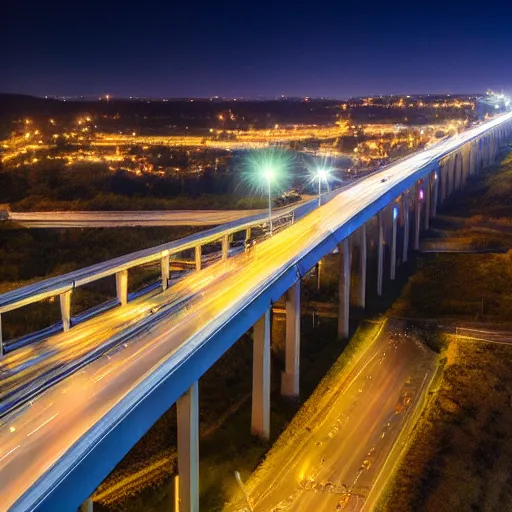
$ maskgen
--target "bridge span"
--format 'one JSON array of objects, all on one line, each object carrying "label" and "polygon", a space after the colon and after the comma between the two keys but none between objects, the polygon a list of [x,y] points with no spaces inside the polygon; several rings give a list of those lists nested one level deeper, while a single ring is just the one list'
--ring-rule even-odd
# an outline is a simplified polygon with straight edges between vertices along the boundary
[{"label": "bridge span", "polygon": [[[376,292],[382,294],[385,274],[394,279],[398,262],[407,260],[411,250],[418,249],[421,231],[427,228],[439,205],[453,192],[462,188],[467,178],[494,162],[499,146],[512,139],[512,112],[498,117],[382,170],[342,191],[330,201],[272,237],[246,251],[229,257],[229,233],[222,232],[222,259],[218,262],[201,270],[201,240],[190,241],[187,247],[199,255],[197,272],[182,280],[191,286],[179,308],[164,309],[174,298],[173,286],[168,286],[168,253],[163,249],[152,254],[153,261],[163,261],[162,271],[161,314],[118,346],[51,387],[28,403],[4,416],[0,428],[0,492],[5,506],[13,510],[71,511],[87,500],[94,490],[129,450],[170,406],[177,402],[178,416],[178,462],[181,508],[183,512],[198,510],[198,380],[246,331],[253,327],[254,351],[253,373],[252,432],[266,438],[270,434],[270,308],[282,295],[286,296],[286,363],[281,390],[284,395],[295,396],[299,393],[300,306],[300,279],[324,256],[337,249],[340,255],[338,336],[348,337],[351,245],[358,245],[358,305],[365,306],[367,240],[366,223],[376,216],[378,227],[376,240],[378,263]],[[44,291],[34,288],[0,299],[0,313],[49,295],[60,295],[66,340],[72,344],[74,329],[69,321],[69,302],[74,283],[56,280]],[[103,267],[97,271],[117,276],[120,313],[127,305],[126,287],[128,262],[118,262],[107,269]],[[103,315],[94,319],[94,328],[101,327]],[[233,228],[234,232],[249,229],[245,223]],[[109,337],[107,328],[102,336]]]}]

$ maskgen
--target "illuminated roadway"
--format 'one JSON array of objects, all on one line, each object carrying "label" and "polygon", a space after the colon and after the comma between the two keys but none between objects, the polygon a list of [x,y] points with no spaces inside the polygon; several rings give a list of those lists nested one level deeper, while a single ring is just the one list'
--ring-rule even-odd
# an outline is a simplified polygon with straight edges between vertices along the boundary
[{"label": "illuminated roadway", "polygon": [[[512,114],[508,114],[415,155],[360,181],[279,234],[254,247],[249,251],[213,265],[196,274],[183,279],[189,298],[185,306],[172,311],[111,351],[51,388],[23,408],[2,420],[0,434],[0,491],[3,506],[25,511],[38,505],[41,510],[65,510],[79,505],[112,469],[120,459],[178,397],[182,395],[269,307],[323,256],[420,178],[438,167],[439,158],[493,126],[512,119]],[[172,302],[177,288],[172,287],[160,295],[160,300]],[[68,343],[73,344],[74,329],[66,333]],[[107,330],[112,318],[106,317],[103,329]]]},{"label": "illuminated roadway", "polygon": [[[41,212],[8,212],[7,219],[28,228],[91,228],[151,226],[199,226],[218,225],[258,215],[263,219],[267,216],[267,209],[255,209],[251,210],[188,210],[166,211],[63,211]],[[310,200],[313,196],[307,196],[299,203],[295,203],[290,207],[286,207],[286,210],[292,209],[304,202]],[[284,208],[276,208],[274,213],[278,214],[282,212]]]},{"label": "illuminated roadway", "polygon": [[[406,335],[402,325],[394,325],[385,330],[361,358],[342,384],[332,383],[325,395],[314,403],[314,413],[280,449],[274,450],[247,483],[246,488],[254,512],[275,511],[332,512],[341,507],[346,511],[373,510],[366,499],[387,459],[390,451],[412,410],[425,390],[433,374],[435,355],[411,335]],[[245,509],[243,499],[225,509],[232,511]]]},{"label": "illuminated roadway", "polygon": [[8,213],[8,219],[25,227],[36,228],[89,228],[135,226],[187,226],[218,225],[261,213],[264,210],[203,210],[185,211],[115,211],[106,212],[96,211],[65,211],[43,212],[12,212]]}]

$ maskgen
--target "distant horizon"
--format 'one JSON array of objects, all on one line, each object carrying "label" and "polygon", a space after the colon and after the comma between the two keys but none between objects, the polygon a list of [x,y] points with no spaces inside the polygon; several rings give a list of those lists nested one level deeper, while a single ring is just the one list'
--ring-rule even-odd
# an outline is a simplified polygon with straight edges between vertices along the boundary
[{"label": "distant horizon", "polygon": [[[111,101],[122,100],[142,100],[146,101],[151,100],[159,101],[168,100],[183,100],[232,101],[237,100],[250,101],[259,100],[263,101],[296,100],[320,100],[346,101],[351,99],[366,98],[370,97],[374,98],[399,97],[407,96],[416,97],[443,96],[484,96],[487,91],[459,92],[410,92],[361,94],[346,96],[323,96],[301,95],[264,95],[246,96],[242,95],[238,96],[223,96],[219,95],[209,96],[142,96],[133,95],[129,96],[119,95],[113,95],[109,93],[102,94],[60,95],[48,94],[44,95],[23,93],[23,92],[0,91],[0,95],[21,96],[40,99],[63,100]],[[496,92],[507,94],[505,90],[495,91]]]}]

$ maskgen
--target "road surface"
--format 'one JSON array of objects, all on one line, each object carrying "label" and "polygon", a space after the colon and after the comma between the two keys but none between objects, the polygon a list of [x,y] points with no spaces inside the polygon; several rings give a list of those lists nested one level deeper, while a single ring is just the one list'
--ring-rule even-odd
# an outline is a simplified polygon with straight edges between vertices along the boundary
[{"label": "road surface", "polygon": [[210,226],[222,224],[261,213],[264,211],[256,209],[254,210],[192,210],[170,211],[66,211],[40,212],[9,212],[7,219],[28,228],[97,228],[120,227],[159,226]]},{"label": "road surface", "polygon": [[[365,500],[403,426],[429,382],[435,368],[436,355],[409,334],[405,334],[403,327],[395,323],[392,327],[387,327],[350,373],[336,388],[329,390],[329,398],[316,405],[315,413],[279,451],[273,451],[263,464],[249,480],[246,487],[254,512],[277,511],[331,512],[336,510],[355,511],[364,510]],[[230,512],[246,510],[245,501],[241,499],[227,508]]]},{"label": "road surface", "polygon": [[[193,210],[129,211],[60,211],[38,212],[7,212],[6,219],[28,228],[57,228],[61,229],[78,228],[102,228],[156,226],[216,226],[260,214],[263,218],[267,216],[268,209],[237,210]],[[309,195],[304,197],[300,201],[287,206],[273,209],[273,216],[278,216],[294,209],[315,197]]]},{"label": "road surface", "polygon": [[[6,509],[16,502],[15,511],[33,507],[32,495],[24,493],[43,475],[47,475],[40,485],[46,487],[57,481],[101,438],[116,425],[168,375],[185,360],[189,358],[235,315],[255,300],[270,283],[274,282],[301,260],[302,256],[311,252],[360,212],[377,201],[404,179],[408,178],[435,158],[477,133],[473,131],[414,155],[410,158],[360,181],[288,228],[244,253],[214,265],[197,274],[198,282],[193,285],[193,295],[182,309],[170,311],[168,315],[46,391],[23,408],[0,421],[0,496]],[[368,416],[361,424],[351,426],[376,432],[386,418],[393,400],[381,403],[380,387],[391,386],[400,381],[392,370],[390,378],[379,375],[380,386],[358,381],[359,389],[371,389],[376,398],[368,392],[368,406],[384,409],[385,415]],[[400,364],[402,357],[408,358],[407,349],[389,347],[385,350],[396,350],[397,355],[389,358],[402,368],[401,377],[411,372]],[[355,483],[348,472],[341,483],[359,491],[365,481],[362,475]],[[172,287],[162,294],[162,299],[171,302],[175,295]],[[352,457],[344,462],[353,471],[361,461]],[[74,344],[74,329],[65,333],[68,344]],[[361,436],[366,442],[371,439],[358,432],[354,440]],[[324,478],[320,468],[314,479]],[[336,423],[324,422],[331,430]],[[380,357],[376,356],[373,364],[380,364]],[[360,396],[352,390],[351,399]],[[349,422],[352,411],[347,409],[348,418]],[[329,435],[329,429],[319,439]],[[317,462],[307,467],[316,468]],[[488,126],[479,128],[483,132]]]}]

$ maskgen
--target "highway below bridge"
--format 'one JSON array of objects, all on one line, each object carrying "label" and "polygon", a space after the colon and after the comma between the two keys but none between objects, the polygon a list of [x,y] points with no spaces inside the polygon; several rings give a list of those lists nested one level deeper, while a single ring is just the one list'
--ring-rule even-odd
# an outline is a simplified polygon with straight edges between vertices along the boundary
[{"label": "highway below bridge", "polygon": [[[75,350],[87,354],[115,338],[110,348],[71,372],[67,377],[38,391],[23,405],[11,408],[6,399],[0,426],[0,490],[3,507],[12,510],[73,510],[85,501],[122,458],[172,404],[178,403],[178,466],[182,512],[198,511],[198,379],[248,330],[253,328],[254,350],[251,431],[268,439],[270,414],[270,308],[281,296],[286,295],[286,366],[282,376],[282,393],[287,396],[298,396],[300,378],[300,279],[326,255],[338,249],[340,261],[338,337],[348,336],[351,246],[358,246],[358,306],[365,306],[367,242],[366,223],[376,216],[378,273],[374,289],[381,295],[385,275],[394,280],[398,261],[406,261],[411,251],[418,249],[421,232],[427,228],[439,204],[463,186],[468,177],[494,162],[499,147],[511,138],[512,114],[505,114],[386,168],[339,192],[332,200],[244,252],[230,251],[235,233],[251,231],[255,225],[244,221],[194,236],[186,242],[178,242],[46,281],[0,296],[0,314],[52,296],[60,297],[63,332],[40,343],[49,348],[57,339],[68,355]],[[116,276],[118,307],[75,326],[70,317],[70,303],[75,287],[108,276]],[[151,261],[161,262],[162,276],[160,292],[129,302],[127,291],[128,270]],[[173,285],[169,280],[170,259],[173,253],[192,249],[197,270]],[[16,373],[14,361],[18,357],[18,373],[23,372],[38,355],[39,344],[29,347],[24,355],[14,350],[6,355],[0,369],[3,382]],[[202,268],[202,246],[217,241],[221,246],[221,260]],[[140,305],[147,311],[124,327],[122,315],[135,312]],[[70,360],[82,357],[74,353]]]}]

